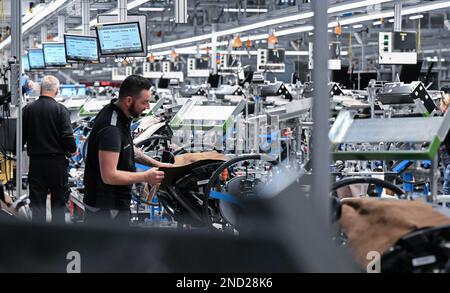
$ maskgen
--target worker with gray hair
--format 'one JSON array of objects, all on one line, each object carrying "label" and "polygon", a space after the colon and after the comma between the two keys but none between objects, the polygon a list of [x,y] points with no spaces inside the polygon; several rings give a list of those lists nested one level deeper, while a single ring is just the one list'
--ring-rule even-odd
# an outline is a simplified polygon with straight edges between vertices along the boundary
[{"label": "worker with gray hair", "polygon": [[53,76],[45,76],[42,81],[40,88],[40,95],[39,99],[25,106],[23,110],[23,143],[27,145],[27,152],[30,158],[30,164],[28,176],[29,186],[30,205],[32,212],[32,221],[45,222],[46,218],[46,201],[49,191],[51,195],[51,203],[52,221],[64,223],[65,213],[65,207],[68,197],[69,192],[68,181],[68,162],[67,158],[76,153],[76,146],[71,126],[69,110],[55,100],[55,98],[58,94],[60,84],[58,79]]}]

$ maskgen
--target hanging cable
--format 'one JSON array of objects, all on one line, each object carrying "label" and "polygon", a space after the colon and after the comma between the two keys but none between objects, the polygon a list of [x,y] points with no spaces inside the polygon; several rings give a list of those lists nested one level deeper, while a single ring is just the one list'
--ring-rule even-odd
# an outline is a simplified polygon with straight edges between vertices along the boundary
[{"label": "hanging cable", "polygon": [[418,21],[418,52],[422,51],[421,50],[421,18],[419,18]]},{"label": "hanging cable", "polygon": [[[298,53],[297,58],[297,76],[300,80],[300,56]],[[299,42],[298,47],[298,51],[300,51],[301,43],[301,35],[299,32],[299,39],[298,37]]]}]

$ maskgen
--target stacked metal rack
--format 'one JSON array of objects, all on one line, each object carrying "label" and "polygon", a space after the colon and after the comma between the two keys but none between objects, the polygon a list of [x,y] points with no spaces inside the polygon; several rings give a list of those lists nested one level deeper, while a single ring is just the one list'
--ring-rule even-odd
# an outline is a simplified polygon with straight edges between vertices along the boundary
[{"label": "stacked metal rack", "polygon": [[437,178],[435,177],[437,165],[437,152],[441,144],[444,140],[450,128],[450,115],[447,114],[443,117],[427,117],[378,119],[354,119],[354,113],[348,112],[341,112],[332,127],[329,135],[330,139],[333,144],[333,150],[332,155],[335,160],[432,160],[432,166],[430,175],[432,184],[430,200],[435,200],[437,188]]}]

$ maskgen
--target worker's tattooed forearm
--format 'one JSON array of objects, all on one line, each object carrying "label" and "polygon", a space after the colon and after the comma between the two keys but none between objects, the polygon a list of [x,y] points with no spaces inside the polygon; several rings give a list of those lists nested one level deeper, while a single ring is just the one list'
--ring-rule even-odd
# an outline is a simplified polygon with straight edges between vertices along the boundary
[{"label": "worker's tattooed forearm", "polygon": [[134,146],[134,154],[135,162],[141,164],[148,166],[156,166],[157,161],[146,155],[145,154],[142,150]]}]

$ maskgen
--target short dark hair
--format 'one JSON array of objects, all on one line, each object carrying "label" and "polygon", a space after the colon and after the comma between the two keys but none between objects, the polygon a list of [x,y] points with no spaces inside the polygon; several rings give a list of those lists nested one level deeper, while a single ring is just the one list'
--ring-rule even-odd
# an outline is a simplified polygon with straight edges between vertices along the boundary
[{"label": "short dark hair", "polygon": [[119,99],[123,99],[128,96],[130,96],[134,99],[138,97],[142,90],[149,90],[151,87],[151,82],[147,79],[139,75],[131,75],[126,78],[122,83],[119,90]]}]

